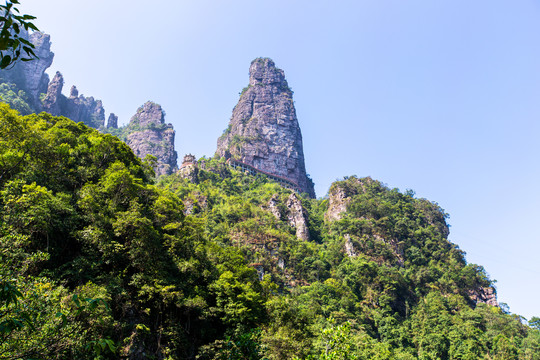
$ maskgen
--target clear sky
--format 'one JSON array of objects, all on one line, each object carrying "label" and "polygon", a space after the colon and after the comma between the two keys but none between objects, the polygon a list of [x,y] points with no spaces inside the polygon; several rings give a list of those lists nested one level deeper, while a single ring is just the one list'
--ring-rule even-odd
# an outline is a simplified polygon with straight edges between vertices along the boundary
[{"label": "clear sky", "polygon": [[239,93],[247,84],[250,61],[257,57],[271,57],[284,72],[292,89],[303,137],[307,169],[315,182],[318,197],[325,196],[331,183],[347,175],[370,176],[400,190],[413,189],[420,196],[436,202],[450,214],[451,240],[467,253],[467,261],[483,265],[497,284],[499,300],[508,304],[511,311],[527,317],[540,316],[540,179],[540,39],[540,3],[536,0],[407,0],[336,1],[306,0],[200,0],[194,1],[164,0],[148,1],[128,0],[22,0],[21,11],[38,17],[36,25],[51,36],[55,60],[48,72],[62,71],[65,81],[65,94],[74,83],[82,94],[101,99],[107,112],[115,112],[124,124],[147,99],[162,105],[176,130],[176,146],[180,158],[186,153],[211,156],[215,152],[217,139],[227,125]]}]

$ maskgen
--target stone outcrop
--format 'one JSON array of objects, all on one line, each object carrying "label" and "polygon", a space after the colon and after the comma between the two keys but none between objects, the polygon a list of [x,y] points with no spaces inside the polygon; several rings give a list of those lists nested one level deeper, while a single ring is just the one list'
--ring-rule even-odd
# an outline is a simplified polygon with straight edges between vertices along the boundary
[{"label": "stone outcrop", "polygon": [[234,109],[228,128],[219,139],[216,154],[222,157],[233,159],[251,166],[261,171],[287,179],[298,185],[299,191],[308,193],[310,197],[315,197],[314,187],[313,183],[306,173],[303,150],[302,137],[292,97],[293,93],[289,87],[282,70],[277,68],[272,60],[265,58],[258,58],[251,63],[248,87],[244,89],[237,104]]},{"label": "stone outcrop", "polygon": [[34,51],[39,58],[26,62],[18,61],[13,68],[0,71],[1,81],[13,84],[19,89],[26,93],[29,105],[34,112],[45,111],[57,116],[65,116],[77,122],[81,121],[90,127],[98,128],[104,125],[105,120],[102,102],[91,97],[80,96],[75,85],[71,88],[69,97],[63,96],[62,91],[65,82],[59,71],[50,82],[49,77],[45,72],[51,65],[55,54],[50,50],[51,46],[50,35],[39,32],[34,32],[30,34],[24,32],[24,36],[35,45]]},{"label": "stone outcrop", "polygon": [[325,214],[325,221],[333,221],[340,220],[347,209],[347,207],[351,200],[347,191],[345,188],[336,184],[333,184],[329,192],[329,205],[327,210]]},{"label": "stone outcrop", "polygon": [[344,236],[345,240],[344,247],[345,253],[350,257],[357,257],[358,255],[357,251],[355,250],[354,245],[349,234],[345,234]]},{"label": "stone outcrop", "polygon": [[491,286],[487,287],[481,287],[475,290],[470,292],[470,297],[473,302],[477,304],[480,303],[484,303],[493,306],[499,306],[497,299],[497,296],[495,288]]},{"label": "stone outcrop", "polygon": [[104,126],[105,120],[105,112],[101,100],[96,100],[92,97],[87,97],[80,95],[76,87],[72,85],[69,98],[62,94],[64,83],[63,75],[57,71],[54,77],[49,84],[46,95],[43,101],[43,110],[57,116],[64,116],[76,122],[82,122],[91,127],[96,128]]},{"label": "stone outcrop", "polygon": [[39,32],[34,32],[31,34],[26,33],[24,29],[21,29],[21,36],[24,37],[34,44],[35,48],[34,51],[38,58],[34,60],[25,62],[19,61],[10,69],[0,71],[0,76],[3,82],[7,82],[15,84],[19,90],[23,90],[27,94],[29,105],[34,109],[41,111],[40,94],[47,92],[49,80],[49,76],[45,73],[46,69],[50,67],[53,61],[54,53],[50,51],[51,46],[50,35]]},{"label": "stone outcrop", "polygon": [[266,209],[272,213],[278,220],[286,219],[287,223],[296,230],[296,237],[302,240],[308,241],[310,238],[308,224],[308,216],[307,212],[303,207],[301,201],[295,193],[291,193],[285,202],[283,206],[278,194],[273,195],[268,202]]},{"label": "stone outcrop", "polygon": [[295,193],[292,193],[287,200],[286,205],[288,212],[288,224],[296,229],[296,234],[297,238],[307,241],[310,239],[308,227],[308,215],[306,211],[303,207],[298,197]]},{"label": "stone outcrop", "polygon": [[[45,72],[52,64],[54,54],[50,51],[51,45],[50,36],[40,32],[25,35],[35,46],[35,52],[39,59],[26,62],[18,61],[12,69],[0,71],[0,82],[5,82],[25,92],[31,112],[39,112],[44,111],[56,116],[64,116],[76,122],[82,122],[91,127],[98,129],[105,127],[105,110],[101,101],[84,95],[80,94],[76,86],[70,87],[69,96],[63,95],[64,79],[61,72],[57,72],[51,81]],[[177,170],[177,155],[174,149],[174,139],[175,133],[171,124],[164,124],[164,113],[159,105],[151,103],[146,103],[137,112],[131,120],[130,126],[126,129],[128,134],[127,143],[139,157],[143,158],[148,154],[157,156],[156,175],[169,174]],[[111,113],[106,124],[108,129],[118,129],[118,118],[115,114]]]},{"label": "stone outcrop", "polygon": [[62,74],[59,72],[57,72],[50,83],[49,83],[45,98],[43,100],[43,110],[53,115],[61,115],[61,104],[63,100],[62,95],[62,89],[64,85],[64,80]]},{"label": "stone outcrop", "polygon": [[280,202],[278,194],[274,194],[270,199],[268,203],[268,210],[273,214],[276,219],[280,220],[282,215],[281,216],[281,211],[279,207]]},{"label": "stone outcrop", "polygon": [[109,117],[107,121],[107,128],[112,128],[117,129],[118,127],[118,115],[117,117],[114,113],[110,113]]},{"label": "stone outcrop", "polygon": [[185,215],[190,215],[198,213],[207,210],[208,206],[208,198],[200,192],[196,191],[197,192],[192,193],[190,197],[184,199],[183,201],[184,207],[183,211]]},{"label": "stone outcrop", "polygon": [[143,159],[148,155],[152,155],[157,158],[157,162],[154,168],[156,176],[165,175],[169,175],[178,170],[177,163],[177,153],[174,147],[175,132],[171,124],[165,124],[165,115],[160,105],[149,101],[139,108],[136,113],[131,119],[126,130],[128,130],[127,143],[138,157]]}]

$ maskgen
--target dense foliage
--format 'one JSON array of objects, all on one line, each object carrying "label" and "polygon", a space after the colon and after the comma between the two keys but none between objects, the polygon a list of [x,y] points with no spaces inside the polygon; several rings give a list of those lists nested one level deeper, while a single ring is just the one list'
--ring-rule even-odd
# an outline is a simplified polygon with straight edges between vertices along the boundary
[{"label": "dense foliage", "polygon": [[330,192],[341,191],[348,198],[347,211],[337,219],[328,218],[329,200],[298,197],[305,212],[310,240],[300,240],[290,219],[294,210],[288,205],[292,192],[264,178],[247,175],[230,168],[222,159],[202,159],[189,176],[177,174],[155,180],[150,162],[141,162],[119,138],[46,113],[21,116],[4,104],[0,109],[0,359],[24,358],[61,359],[129,358],[134,359],[469,359],[540,359],[540,328],[533,318],[529,327],[522,319],[493,306],[474,302],[473,293],[492,284],[481,267],[466,263],[463,252],[447,240],[446,214],[434,203],[386,187],[376,180],[351,177],[335,183]]},{"label": "dense foliage", "polygon": [[4,69],[9,67],[18,61],[28,61],[38,58],[34,51],[34,45],[23,35],[30,30],[38,31],[37,27],[31,22],[36,17],[26,14],[21,14],[16,6],[20,4],[18,0],[7,0],[4,4],[0,4],[0,69]]}]

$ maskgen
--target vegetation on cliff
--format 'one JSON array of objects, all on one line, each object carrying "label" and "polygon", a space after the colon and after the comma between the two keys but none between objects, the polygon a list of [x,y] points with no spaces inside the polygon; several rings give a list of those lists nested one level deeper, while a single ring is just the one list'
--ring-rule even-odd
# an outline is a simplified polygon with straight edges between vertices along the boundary
[{"label": "vegetation on cliff", "polygon": [[[302,211],[291,199],[292,192],[262,176],[256,177],[231,169],[222,158],[200,159],[196,176],[169,175],[155,180],[151,162],[142,162],[121,140],[65,118],[45,114],[21,116],[2,103],[0,117],[0,358],[87,359],[125,358],[136,359],[306,359],[540,359],[540,330],[534,320],[529,327],[520,317],[474,299],[474,292],[492,285],[482,267],[467,263],[459,248],[447,240],[446,213],[434,203],[390,188],[373,179],[350,177],[333,184],[330,194],[343,194],[344,210],[329,217],[331,199],[298,198]],[[304,218],[310,239],[299,239],[296,229]]]}]

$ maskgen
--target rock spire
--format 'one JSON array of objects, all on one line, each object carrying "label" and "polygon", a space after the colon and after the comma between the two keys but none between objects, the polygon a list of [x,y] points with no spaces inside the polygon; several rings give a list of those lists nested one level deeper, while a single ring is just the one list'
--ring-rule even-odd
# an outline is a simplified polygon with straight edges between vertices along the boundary
[{"label": "rock spire", "polygon": [[118,128],[118,115],[117,117],[114,113],[110,113],[107,123],[107,128],[114,128],[114,129]]},{"label": "rock spire", "polygon": [[143,106],[139,107],[135,115],[133,115],[127,128],[129,132],[126,143],[130,146],[133,151],[139,158],[143,159],[148,155],[152,155],[157,158],[157,162],[154,168],[156,176],[163,175],[169,175],[178,170],[177,161],[177,153],[174,147],[175,132],[171,124],[165,124],[165,113],[160,105],[148,100]]},{"label": "rock spire", "polygon": [[88,97],[80,95],[76,87],[72,86],[69,97],[64,96],[62,93],[64,82],[63,76],[60,72],[56,72],[56,74],[48,85],[47,92],[42,105],[44,111],[56,116],[65,116],[76,122],[83,122],[87,125],[94,128],[99,128],[105,124],[105,112],[101,100],[95,100],[92,96]]},{"label": "rock spire", "polygon": [[216,154],[220,156],[247,164],[259,170],[285,178],[297,184],[300,191],[308,193],[310,197],[315,197],[314,187],[313,183],[306,174],[301,133],[292,97],[293,93],[286,80],[283,70],[277,68],[272,60],[267,58],[257,58],[251,64],[249,72],[249,84],[242,92],[238,103],[235,107],[228,127],[218,141]]}]

